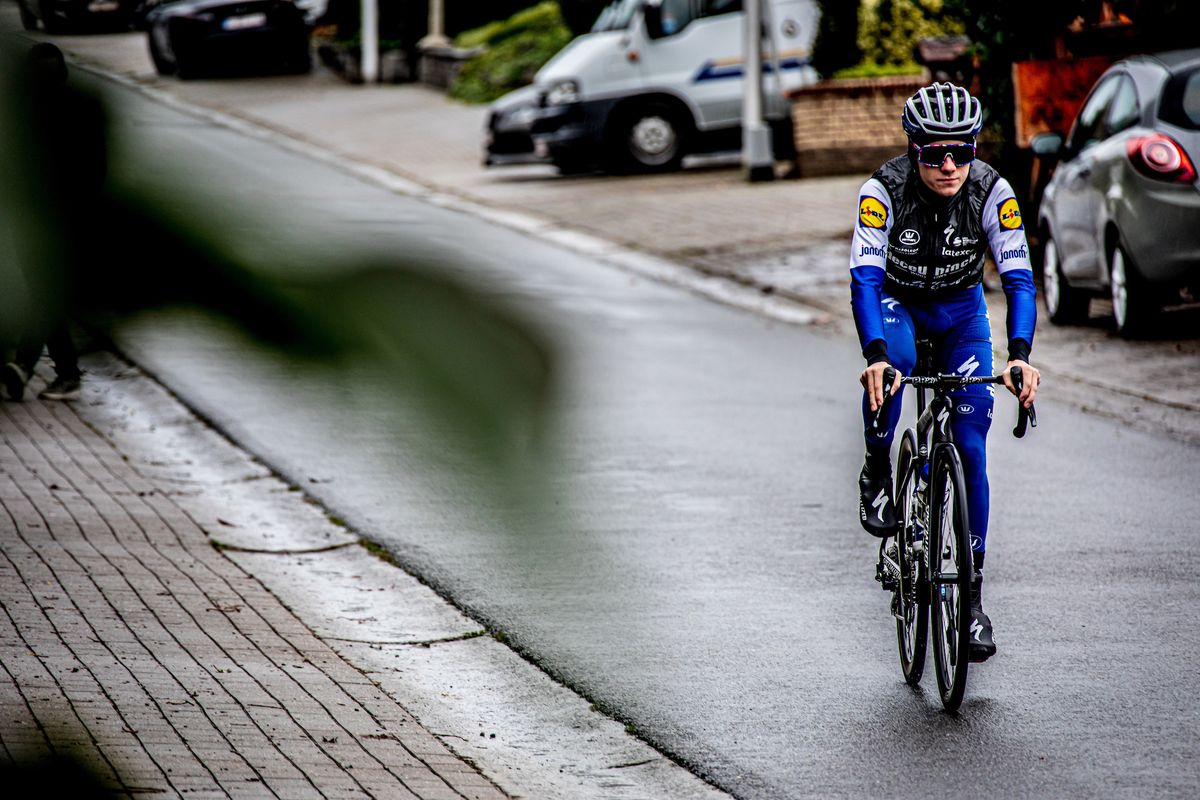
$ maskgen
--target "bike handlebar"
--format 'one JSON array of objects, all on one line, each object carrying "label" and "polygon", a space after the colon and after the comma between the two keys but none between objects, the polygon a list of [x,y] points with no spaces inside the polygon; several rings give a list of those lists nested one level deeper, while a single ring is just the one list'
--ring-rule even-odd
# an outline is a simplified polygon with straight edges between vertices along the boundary
[{"label": "bike handlebar", "polygon": [[[1003,374],[988,376],[965,376],[950,374],[943,374],[935,376],[906,376],[901,379],[902,384],[925,388],[948,390],[974,384],[999,384],[1004,382]],[[892,396],[889,391],[896,378],[896,370],[890,366],[883,371],[884,401],[876,412],[871,424],[872,433],[883,434],[883,422],[885,413]],[[1032,403],[1028,409],[1019,403],[1017,423],[1013,430],[1013,435],[1017,438],[1023,438],[1028,427],[1037,427],[1036,411]],[[1019,367],[1013,366],[1009,371],[1018,397],[1023,387],[1023,376]]]}]

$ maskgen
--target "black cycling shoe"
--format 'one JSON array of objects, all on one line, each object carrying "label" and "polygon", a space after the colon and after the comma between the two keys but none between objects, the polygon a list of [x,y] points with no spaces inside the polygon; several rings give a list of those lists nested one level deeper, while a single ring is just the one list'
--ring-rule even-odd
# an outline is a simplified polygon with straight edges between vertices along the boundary
[{"label": "black cycling shoe", "polygon": [[883,538],[892,534],[896,524],[896,519],[892,494],[892,478],[890,462],[868,458],[859,477],[860,499],[860,521],[864,529],[874,536]]},{"label": "black cycling shoe", "polygon": [[977,663],[985,661],[995,654],[997,650],[993,634],[992,622],[982,608],[981,597],[982,574],[976,571],[973,583],[972,594],[969,652],[968,657],[970,662]]}]

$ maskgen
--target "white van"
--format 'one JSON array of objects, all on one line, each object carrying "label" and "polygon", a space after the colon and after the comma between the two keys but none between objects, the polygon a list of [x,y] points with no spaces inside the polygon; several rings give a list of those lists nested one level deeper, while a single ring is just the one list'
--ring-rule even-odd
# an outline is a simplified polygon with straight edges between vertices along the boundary
[{"label": "white van", "polygon": [[[615,0],[599,16],[591,32],[578,37],[543,66],[532,85],[498,100],[493,106],[488,131],[486,164],[533,160],[528,151],[569,173],[599,165],[614,171],[651,171],[677,168],[686,154],[739,149],[744,85],[744,0]],[[764,5],[764,113],[777,139],[776,153],[790,152],[792,139],[789,105],[784,93],[818,79],[808,60],[820,17],[815,0],[768,0]]]}]

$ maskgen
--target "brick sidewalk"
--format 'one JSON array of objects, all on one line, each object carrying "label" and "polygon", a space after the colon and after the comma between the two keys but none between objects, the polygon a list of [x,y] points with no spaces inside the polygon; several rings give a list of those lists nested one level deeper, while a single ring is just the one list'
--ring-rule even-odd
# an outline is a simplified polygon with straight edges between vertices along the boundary
[{"label": "brick sidewalk", "polygon": [[196,797],[275,797],[502,798],[506,795],[469,763],[457,757],[367,677],[333,651],[256,579],[221,552],[195,519],[197,504],[220,502],[203,481],[163,468],[162,454],[141,452],[100,433],[120,410],[120,376],[90,374],[84,402],[55,404],[32,399],[44,380],[37,377],[23,403],[0,403],[0,759],[10,762],[70,750],[112,787],[127,796],[166,793]]}]

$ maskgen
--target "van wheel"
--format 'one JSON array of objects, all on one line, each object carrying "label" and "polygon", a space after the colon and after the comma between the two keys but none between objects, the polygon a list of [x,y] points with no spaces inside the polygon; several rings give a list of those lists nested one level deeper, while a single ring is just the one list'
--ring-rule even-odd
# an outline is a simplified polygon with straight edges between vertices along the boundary
[{"label": "van wheel", "polygon": [[609,144],[610,156],[617,171],[654,172],[669,171],[679,169],[685,150],[685,127],[680,114],[670,105],[660,102],[649,102],[633,107],[622,115],[612,129]]}]

